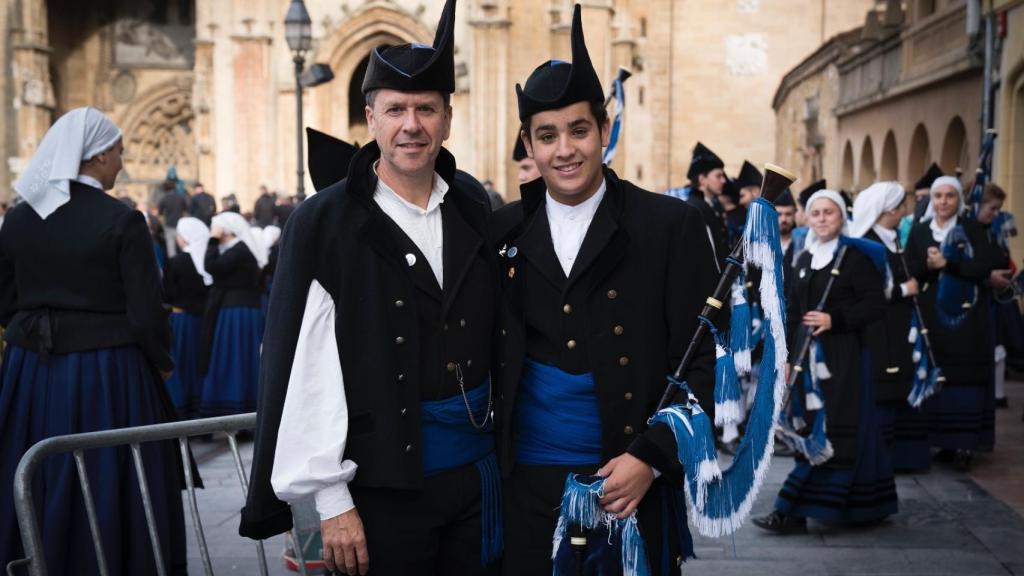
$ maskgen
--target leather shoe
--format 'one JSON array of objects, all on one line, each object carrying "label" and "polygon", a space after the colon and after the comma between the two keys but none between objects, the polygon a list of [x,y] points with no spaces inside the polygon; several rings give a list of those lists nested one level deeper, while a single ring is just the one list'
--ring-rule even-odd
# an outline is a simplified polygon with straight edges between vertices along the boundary
[{"label": "leather shoe", "polygon": [[765,516],[754,518],[752,521],[755,525],[763,529],[779,534],[802,534],[807,532],[807,523],[806,518],[792,515],[785,514],[777,510],[775,510]]}]

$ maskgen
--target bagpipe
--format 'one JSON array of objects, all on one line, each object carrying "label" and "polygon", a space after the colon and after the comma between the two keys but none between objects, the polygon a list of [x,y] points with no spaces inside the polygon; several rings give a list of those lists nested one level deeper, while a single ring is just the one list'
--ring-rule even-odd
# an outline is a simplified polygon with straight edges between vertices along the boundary
[{"label": "bagpipe", "polygon": [[[783,259],[778,224],[778,216],[772,202],[797,179],[789,171],[767,163],[760,197],[750,205],[743,237],[730,254],[714,291],[706,300],[699,316],[699,323],[675,371],[667,377],[667,386],[649,425],[664,424],[673,432],[677,448],[677,457],[685,476],[681,486],[665,486],[663,520],[676,522],[676,534],[684,558],[693,557],[693,547],[687,523],[687,513],[700,534],[714,538],[730,534],[744,524],[765,477],[773,452],[774,432],[786,390],[785,367],[787,356],[783,295]],[[764,345],[757,389],[746,430],[730,466],[725,469],[718,464],[713,425],[684,379],[708,333],[718,336],[716,346],[725,340],[715,330],[715,322],[742,270],[750,264],[761,269],[760,296],[763,312]],[[603,477],[570,474],[566,481],[552,553],[556,575],[585,574],[584,565],[619,565],[626,576],[645,576],[651,572],[635,513],[622,520],[600,508]],[[587,541],[598,537],[608,544],[595,553],[606,557],[594,560],[595,551]],[[716,360],[716,374],[722,362],[732,361],[728,353]]]},{"label": "bagpipe", "polygon": [[[935,358],[929,336],[929,330],[925,324],[917,296],[911,297],[914,310],[908,339],[914,346],[912,359],[914,364],[912,387],[907,400],[910,405],[915,408],[920,408],[923,402],[940,391],[946,380]],[[899,259],[905,275],[909,278],[910,274],[898,234],[895,239]]]}]

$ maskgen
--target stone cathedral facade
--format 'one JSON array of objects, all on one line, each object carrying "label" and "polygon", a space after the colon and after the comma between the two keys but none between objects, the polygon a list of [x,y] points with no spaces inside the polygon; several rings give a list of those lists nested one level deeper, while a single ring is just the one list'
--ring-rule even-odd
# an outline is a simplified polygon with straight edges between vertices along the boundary
[{"label": "stone cathedral facade", "polygon": [[[202,182],[214,195],[236,194],[244,208],[251,207],[260,186],[290,194],[296,189],[295,68],[284,38],[283,18],[290,0],[2,0],[0,19],[7,41],[0,45],[0,90],[5,102],[0,121],[0,200],[9,199],[13,184],[51,122],[68,109],[91,104],[109,114],[125,132],[126,161],[117,192],[144,200],[173,164],[186,183]],[[772,98],[782,76],[830,37],[863,24],[865,13],[881,3],[874,0],[581,0],[588,45],[598,71],[608,87],[620,65],[635,73],[626,84],[625,134],[613,167],[622,175],[656,191],[684,184],[690,151],[698,138],[720,154],[734,173],[745,158],[759,164],[778,158]],[[518,129],[514,87],[546,58],[569,58],[569,0],[459,0],[456,38],[457,92],[453,98],[453,134],[448,144],[462,168],[495,185],[508,199],[518,197],[510,151]],[[379,44],[430,41],[442,7],[442,0],[305,0],[313,22],[313,48],[306,61],[330,64],[336,78],[304,92],[304,124],[361,144],[368,138],[359,88],[368,51]]]}]

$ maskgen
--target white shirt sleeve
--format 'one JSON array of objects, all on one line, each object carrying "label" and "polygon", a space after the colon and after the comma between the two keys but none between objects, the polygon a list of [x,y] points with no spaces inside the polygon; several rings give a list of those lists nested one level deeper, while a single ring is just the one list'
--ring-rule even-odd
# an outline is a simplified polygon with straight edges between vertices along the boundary
[{"label": "white shirt sleeve", "polygon": [[279,499],[291,503],[313,494],[322,521],[355,508],[347,484],[355,477],[357,466],[352,460],[342,460],[346,443],[348,423],[347,405],[335,331],[335,306],[332,298],[315,279],[310,287],[296,347],[280,424],[271,479],[272,488]]}]

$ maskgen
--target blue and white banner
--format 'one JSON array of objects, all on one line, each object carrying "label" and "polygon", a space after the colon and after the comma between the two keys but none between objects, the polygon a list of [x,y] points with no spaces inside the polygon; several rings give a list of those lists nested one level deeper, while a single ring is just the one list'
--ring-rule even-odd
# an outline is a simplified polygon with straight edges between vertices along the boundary
[{"label": "blue and white banner", "polygon": [[614,99],[615,106],[612,125],[610,135],[609,143],[604,153],[603,162],[606,165],[611,164],[616,153],[622,126],[622,114],[625,106],[623,82],[621,78],[617,78],[613,83]]}]

